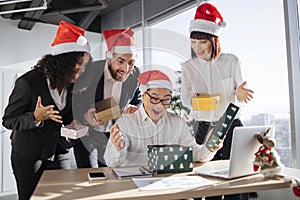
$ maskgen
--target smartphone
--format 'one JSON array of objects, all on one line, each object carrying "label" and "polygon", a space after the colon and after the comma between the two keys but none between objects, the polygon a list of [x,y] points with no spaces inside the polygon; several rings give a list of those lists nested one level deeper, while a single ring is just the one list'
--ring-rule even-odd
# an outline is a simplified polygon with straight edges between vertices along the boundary
[{"label": "smartphone", "polygon": [[104,172],[89,172],[88,175],[89,180],[102,180],[106,179],[106,176]]}]

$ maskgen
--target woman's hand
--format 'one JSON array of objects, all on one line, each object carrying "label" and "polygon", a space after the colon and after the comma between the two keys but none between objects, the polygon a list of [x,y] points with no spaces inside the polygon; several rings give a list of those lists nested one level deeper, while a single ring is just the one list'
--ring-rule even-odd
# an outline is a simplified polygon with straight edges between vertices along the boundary
[{"label": "woman's hand", "polygon": [[247,103],[253,98],[252,94],[254,93],[252,90],[245,88],[246,84],[246,82],[243,82],[238,88],[236,94],[238,100],[243,101]]},{"label": "woman's hand", "polygon": [[52,105],[44,106],[42,105],[42,101],[40,96],[39,95],[37,101],[36,106],[34,112],[35,123],[37,123],[46,120],[50,119],[59,123],[63,123],[61,114],[60,116],[59,114],[60,112],[56,110],[54,110],[52,109],[56,106]]}]

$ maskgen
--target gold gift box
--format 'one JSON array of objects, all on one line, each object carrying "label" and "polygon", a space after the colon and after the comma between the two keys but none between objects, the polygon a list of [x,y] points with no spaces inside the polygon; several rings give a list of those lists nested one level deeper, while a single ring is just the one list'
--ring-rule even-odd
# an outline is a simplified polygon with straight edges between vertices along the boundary
[{"label": "gold gift box", "polygon": [[95,104],[96,113],[95,114],[95,118],[99,121],[105,122],[110,120],[115,119],[121,116],[120,108],[118,104],[116,102],[113,97],[112,97],[105,99],[96,103]]},{"label": "gold gift box", "polygon": [[216,110],[220,106],[221,100],[221,95],[217,94],[200,94],[202,95],[197,95],[197,96],[192,98],[192,106],[193,110]]}]

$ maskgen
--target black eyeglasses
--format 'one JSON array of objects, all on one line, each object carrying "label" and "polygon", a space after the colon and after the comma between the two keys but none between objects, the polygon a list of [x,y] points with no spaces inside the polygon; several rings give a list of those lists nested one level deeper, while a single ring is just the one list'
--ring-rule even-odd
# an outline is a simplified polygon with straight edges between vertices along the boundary
[{"label": "black eyeglasses", "polygon": [[159,104],[161,101],[163,105],[169,105],[172,99],[171,98],[169,99],[161,99],[151,96],[148,92],[144,92],[150,97],[150,102],[153,104]]}]

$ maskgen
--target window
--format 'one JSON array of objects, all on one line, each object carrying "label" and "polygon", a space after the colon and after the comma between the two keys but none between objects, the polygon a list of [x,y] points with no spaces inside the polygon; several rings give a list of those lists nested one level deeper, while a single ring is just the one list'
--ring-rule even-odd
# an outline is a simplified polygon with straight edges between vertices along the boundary
[{"label": "window", "polygon": [[[214,4],[220,11],[227,25],[221,32],[220,39],[222,47],[222,51],[232,53],[239,57],[242,63],[242,71],[244,80],[248,83],[248,88],[253,89],[255,93],[253,99],[250,103],[246,104],[242,116],[242,120],[245,126],[272,124],[276,124],[276,148],[285,166],[292,166],[289,96],[285,31],[284,23],[283,2],[279,0],[269,0],[261,1],[257,0],[249,1],[229,0],[225,2],[216,0],[210,2]],[[175,53],[161,49],[152,52],[152,63],[160,63],[161,65],[168,66],[175,71],[180,70],[180,62],[184,62],[186,58],[190,53],[189,30],[189,22],[194,18],[194,14],[196,9],[196,6],[188,10],[152,26],[157,32],[169,32],[168,39],[175,43],[180,43],[180,38],[186,42],[186,46],[178,49]],[[161,39],[162,43],[166,42]]]}]

